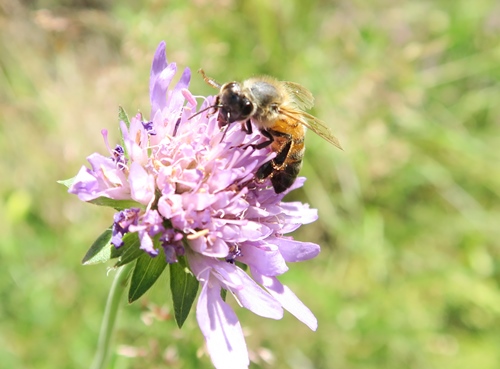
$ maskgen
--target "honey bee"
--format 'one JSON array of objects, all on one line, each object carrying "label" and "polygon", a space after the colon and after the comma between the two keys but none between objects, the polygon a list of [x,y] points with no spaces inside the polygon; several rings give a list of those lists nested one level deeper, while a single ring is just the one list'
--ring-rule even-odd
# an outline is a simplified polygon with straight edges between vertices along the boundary
[{"label": "honey bee", "polygon": [[335,146],[342,149],[340,143],[325,123],[304,111],[313,107],[314,99],[310,91],[296,83],[278,80],[267,76],[251,78],[240,83],[235,81],[221,84],[206,76],[201,68],[199,72],[207,84],[220,90],[212,107],[218,114],[218,121],[220,129],[235,122],[242,122],[242,127],[248,134],[252,133],[251,120],[257,126],[262,134],[268,140],[252,146],[257,149],[261,149],[270,145],[276,156],[261,166],[256,173],[257,180],[262,181],[269,178],[276,193],[281,193],[291,187],[298,175],[301,168],[305,149],[304,141],[306,129],[310,129]]}]

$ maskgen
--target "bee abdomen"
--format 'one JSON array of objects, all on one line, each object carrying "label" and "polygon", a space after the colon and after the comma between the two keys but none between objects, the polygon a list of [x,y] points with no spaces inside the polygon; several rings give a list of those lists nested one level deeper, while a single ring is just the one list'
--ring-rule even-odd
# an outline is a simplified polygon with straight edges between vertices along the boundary
[{"label": "bee abdomen", "polygon": [[262,180],[269,177],[276,193],[280,193],[291,187],[298,175],[302,166],[302,162],[305,150],[303,137],[295,138],[288,136],[288,140],[277,153],[276,157],[270,161],[262,165],[258,170],[256,174],[257,179]]},{"label": "bee abdomen", "polygon": [[281,169],[274,172],[271,177],[271,182],[276,193],[280,193],[283,192],[292,186],[299,173],[302,166],[302,160],[296,161],[288,163]]}]

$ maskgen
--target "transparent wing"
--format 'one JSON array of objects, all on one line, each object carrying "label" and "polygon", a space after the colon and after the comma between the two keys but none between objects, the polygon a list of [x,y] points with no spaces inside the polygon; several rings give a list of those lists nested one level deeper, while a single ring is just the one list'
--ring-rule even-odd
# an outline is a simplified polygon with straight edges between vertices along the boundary
[{"label": "transparent wing", "polygon": [[289,93],[293,98],[294,101],[298,108],[304,110],[310,109],[314,104],[314,98],[311,92],[307,89],[299,84],[293,82],[285,81],[283,83]]},{"label": "transparent wing", "polygon": [[304,125],[313,131],[321,137],[335,146],[340,149],[343,150],[342,146],[332,131],[324,122],[309,114],[303,113],[304,118],[302,122]]},{"label": "transparent wing", "polygon": [[317,134],[324,139],[338,148],[342,150],[344,149],[342,147],[332,131],[324,122],[309,114],[302,111],[293,110],[287,109],[281,109],[279,112],[289,118],[302,124]]}]

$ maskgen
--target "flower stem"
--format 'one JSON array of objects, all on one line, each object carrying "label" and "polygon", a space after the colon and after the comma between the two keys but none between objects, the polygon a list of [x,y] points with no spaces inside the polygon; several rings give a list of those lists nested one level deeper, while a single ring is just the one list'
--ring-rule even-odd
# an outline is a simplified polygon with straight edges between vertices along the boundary
[{"label": "flower stem", "polygon": [[99,335],[98,342],[97,351],[96,351],[91,369],[104,369],[109,355],[109,348],[117,315],[119,303],[123,292],[125,289],[129,275],[134,263],[128,263],[117,270],[114,280],[109,293]]}]

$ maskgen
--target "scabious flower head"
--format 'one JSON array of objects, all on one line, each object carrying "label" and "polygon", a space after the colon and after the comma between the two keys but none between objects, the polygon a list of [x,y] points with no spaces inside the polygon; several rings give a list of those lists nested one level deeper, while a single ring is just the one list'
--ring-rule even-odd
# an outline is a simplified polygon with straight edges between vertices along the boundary
[{"label": "scabious flower head", "polygon": [[[145,120],[141,114],[119,123],[124,143],[111,149],[108,143],[107,132],[102,132],[110,155],[91,154],[88,158],[91,168],[82,167],[68,190],[84,201],[97,201],[104,198],[135,204],[115,213],[110,243],[117,248],[122,248],[126,234],[136,233],[140,242],[140,248],[152,257],[165,258],[167,263],[176,263],[182,257],[202,287],[196,307],[196,316],[215,368],[247,368],[249,364],[248,354],[241,326],[234,312],[221,296],[221,290],[229,291],[240,305],[263,317],[281,319],[284,307],[313,330],[317,328],[317,321],[311,312],[277,277],[288,270],[286,262],[297,262],[315,257],[319,252],[319,245],[296,241],[285,235],[317,219],[317,212],[307,205],[297,202],[282,202],[283,195],[303,184],[304,178],[299,178],[287,192],[277,195],[269,182],[257,183],[254,176],[258,168],[274,156],[268,147],[257,151],[252,145],[265,139],[255,130],[255,134],[247,134],[237,123],[226,127],[227,132],[220,132],[215,114],[199,114],[193,117],[197,111],[197,101],[189,91],[190,70],[185,68],[176,86],[169,88],[177,70],[176,63],[167,63],[164,45],[163,41],[157,49],[152,66],[149,90],[152,108],[150,118]],[[212,106],[215,97],[207,97],[199,110]],[[246,264],[250,274],[240,267]]]}]

